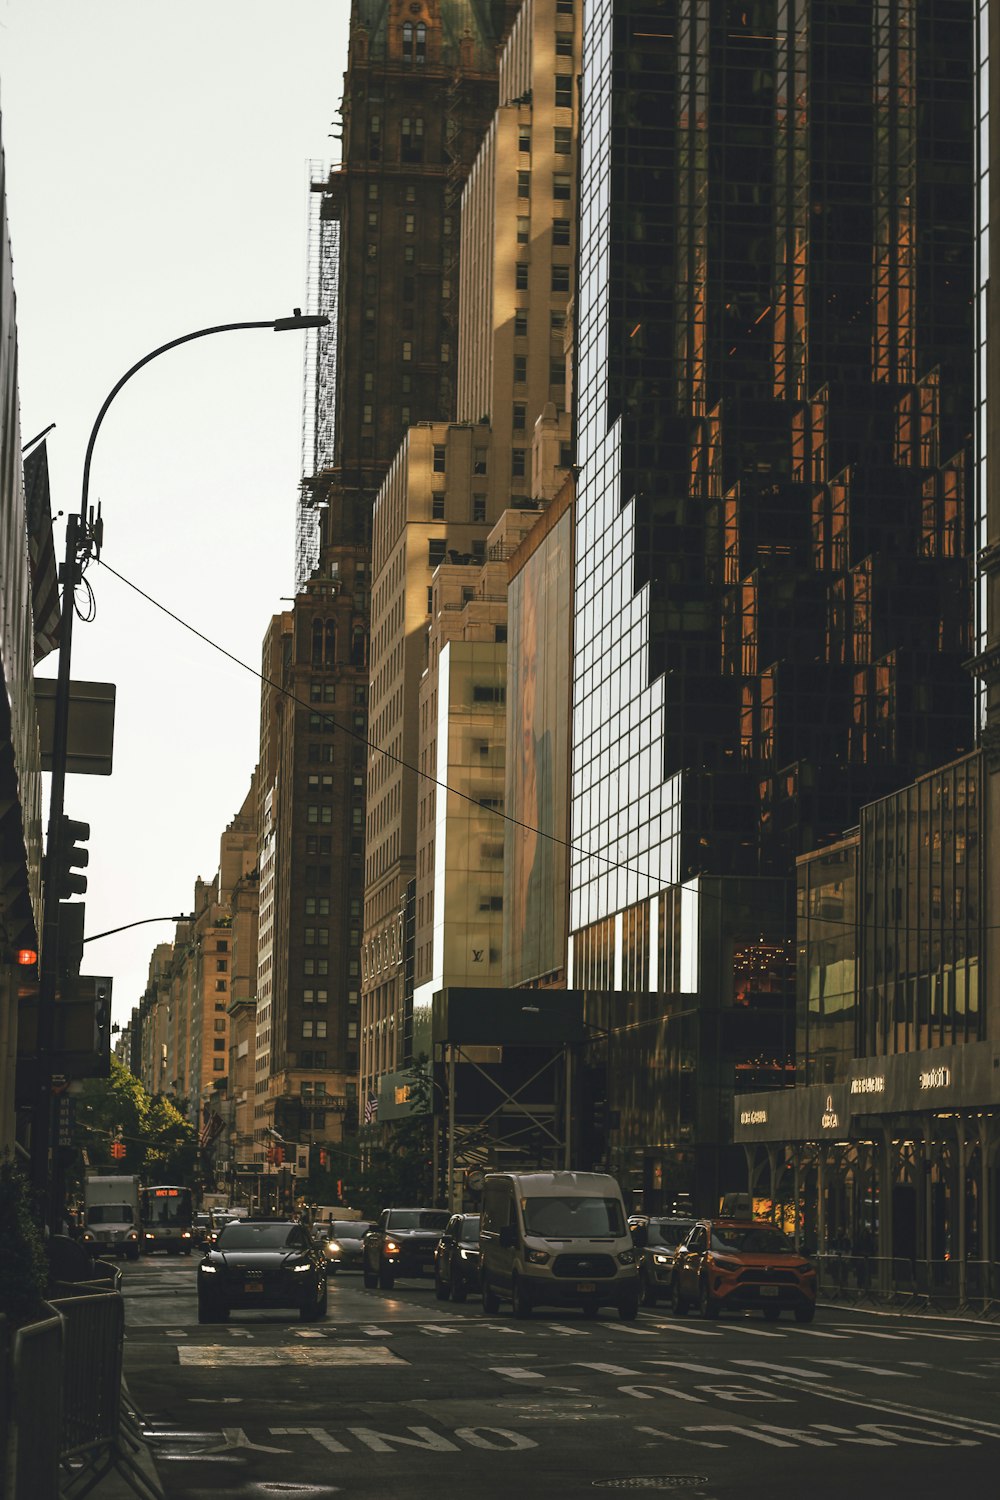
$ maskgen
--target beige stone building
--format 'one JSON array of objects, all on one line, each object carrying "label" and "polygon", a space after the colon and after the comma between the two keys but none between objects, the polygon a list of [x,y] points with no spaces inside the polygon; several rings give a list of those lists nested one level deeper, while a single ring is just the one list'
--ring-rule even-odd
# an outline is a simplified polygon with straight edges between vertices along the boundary
[{"label": "beige stone building", "polygon": [[154,949],[150,959],[147,984],[139,1006],[141,1027],[140,1034],[140,1078],[149,1093],[154,1094],[169,1092],[168,1054],[169,971],[173,950],[172,943],[161,943]]},{"label": "beige stone building", "polygon": [[[404,1069],[425,1047],[413,1034],[414,984],[431,984],[435,968],[434,923],[444,921],[441,892],[434,892],[437,853],[424,848],[422,873],[417,868],[420,732],[418,693],[432,639],[439,647],[452,633],[450,626],[432,630],[434,569],[445,565],[442,612],[460,610],[475,597],[478,574],[467,566],[486,562],[486,532],[506,510],[555,494],[572,460],[567,409],[567,315],[572,296],[576,133],[575,82],[580,53],[579,20],[568,0],[527,0],[513,24],[501,57],[499,106],[471,170],[462,198],[457,406],[460,423],[411,427],[378,495],[374,511],[370,710],[371,750],[368,771],[362,1007],[361,1090],[366,1099],[378,1098],[381,1078]],[[498,896],[502,895],[502,829],[496,837]],[[480,624],[504,641],[506,625],[486,618]],[[505,617],[505,582],[492,584]],[[477,834],[467,824],[452,847]],[[503,729],[496,740],[501,766]]]}]

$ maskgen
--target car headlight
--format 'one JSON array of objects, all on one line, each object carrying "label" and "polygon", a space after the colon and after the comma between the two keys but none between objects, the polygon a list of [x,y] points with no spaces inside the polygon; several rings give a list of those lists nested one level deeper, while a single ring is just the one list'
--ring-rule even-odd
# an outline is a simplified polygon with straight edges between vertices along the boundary
[{"label": "car headlight", "polygon": [[186,1239],[191,1238],[191,1231],[182,1231],[181,1238]]},{"label": "car headlight", "polygon": [[728,1272],[739,1270],[741,1263],[736,1260],[731,1260],[713,1255],[711,1258],[713,1266],[720,1270]]},{"label": "car headlight", "polygon": [[385,1243],[384,1248],[387,1253],[399,1253],[400,1248],[393,1240],[387,1240]]},{"label": "car headlight", "polygon": [[146,1240],[151,1240],[155,1238],[154,1232],[150,1232],[146,1231],[144,1236]]},{"label": "car headlight", "polygon": [[[460,1247],[459,1252],[460,1258],[464,1260],[471,1260],[478,1259],[479,1255],[478,1249],[469,1249]],[[532,1256],[544,1255],[546,1252],[533,1252]]]},{"label": "car headlight", "polygon": [[626,1250],[619,1253],[617,1257],[620,1264],[625,1265],[635,1265],[635,1252],[632,1250]]},{"label": "car headlight", "polygon": [[134,1241],[138,1239],[138,1235],[136,1231],[133,1230],[129,1232],[128,1237],[129,1240]]},{"label": "car headlight", "polygon": [[330,1240],[326,1242],[326,1251],[333,1253],[340,1253],[342,1247],[340,1243],[334,1240]]},{"label": "car headlight", "polygon": [[542,1265],[547,1263],[550,1259],[549,1253],[543,1250],[537,1249],[531,1249],[526,1251],[526,1259],[529,1263]]},{"label": "car headlight", "polygon": [[309,1271],[312,1267],[310,1262],[307,1262],[298,1264],[293,1267],[293,1271],[297,1273]]},{"label": "car headlight", "polygon": [[214,1265],[203,1261],[199,1268],[199,1272],[206,1274],[216,1274],[218,1268]]}]

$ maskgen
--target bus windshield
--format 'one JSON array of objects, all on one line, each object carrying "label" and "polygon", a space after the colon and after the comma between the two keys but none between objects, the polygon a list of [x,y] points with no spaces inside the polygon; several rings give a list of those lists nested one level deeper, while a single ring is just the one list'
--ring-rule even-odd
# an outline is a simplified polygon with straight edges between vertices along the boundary
[{"label": "bus windshield", "polygon": [[153,1228],[190,1228],[192,1224],[192,1196],[190,1188],[170,1186],[152,1186],[141,1191],[141,1215],[143,1224]]}]

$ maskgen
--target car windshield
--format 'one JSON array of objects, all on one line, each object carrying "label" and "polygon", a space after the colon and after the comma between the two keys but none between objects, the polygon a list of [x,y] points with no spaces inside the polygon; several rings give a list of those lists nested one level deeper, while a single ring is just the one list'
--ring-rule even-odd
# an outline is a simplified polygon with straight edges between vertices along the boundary
[{"label": "car windshield", "polygon": [[392,1210],[388,1213],[387,1228],[394,1230],[409,1230],[442,1231],[446,1228],[450,1216],[446,1210],[439,1211],[418,1209],[416,1210]]},{"label": "car windshield", "polygon": [[648,1224],[647,1237],[647,1243],[652,1246],[658,1245],[675,1246],[681,1243],[693,1227],[694,1221],[659,1222],[652,1220]]},{"label": "car windshield", "polygon": [[253,1224],[237,1221],[233,1221],[224,1227],[216,1242],[217,1248],[224,1251],[235,1250],[265,1250],[287,1248],[306,1248],[305,1237],[300,1227],[281,1223],[267,1223]]},{"label": "car windshield", "polygon": [[460,1241],[464,1243],[478,1243],[480,1224],[480,1216],[474,1216],[466,1219],[463,1223],[460,1230]]},{"label": "car windshield", "polygon": [[614,1236],[621,1237],[626,1233],[621,1205],[616,1198],[588,1197],[533,1197],[521,1200],[526,1232],[548,1238],[588,1238]]},{"label": "car windshield", "polygon": [[797,1254],[794,1243],[777,1229],[767,1226],[749,1226],[717,1227],[711,1229],[712,1246],[746,1254]]},{"label": "car windshield", "polygon": [[105,1204],[92,1206],[88,1211],[87,1216],[88,1222],[92,1225],[116,1223],[133,1223],[133,1210],[128,1204]]},{"label": "car windshield", "polygon": [[364,1221],[346,1221],[342,1222],[335,1222],[329,1226],[327,1232],[329,1237],[340,1239],[361,1239],[368,1230],[368,1223]]}]

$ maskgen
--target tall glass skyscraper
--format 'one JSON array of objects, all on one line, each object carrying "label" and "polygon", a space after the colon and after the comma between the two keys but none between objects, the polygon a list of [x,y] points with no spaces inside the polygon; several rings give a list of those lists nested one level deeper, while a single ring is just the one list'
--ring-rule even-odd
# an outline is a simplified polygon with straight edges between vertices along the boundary
[{"label": "tall glass skyscraper", "polygon": [[613,1160],[652,1205],[684,1192],[711,1208],[725,1184],[732,1090],[790,1078],[794,857],[838,839],[862,807],[973,745],[971,557],[976,538],[968,494],[974,409],[973,6],[950,0],[591,0],[585,7],[577,408],[579,479],[575,561],[570,985],[613,994],[596,1012]]}]

